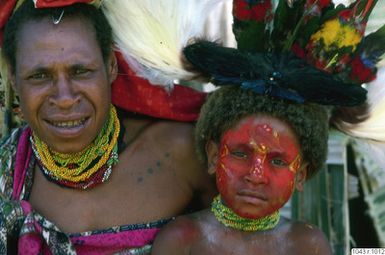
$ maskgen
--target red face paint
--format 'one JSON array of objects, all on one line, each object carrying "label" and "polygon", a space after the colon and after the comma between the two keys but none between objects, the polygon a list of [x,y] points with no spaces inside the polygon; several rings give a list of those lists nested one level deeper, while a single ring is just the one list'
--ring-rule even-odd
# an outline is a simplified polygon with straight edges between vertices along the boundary
[{"label": "red face paint", "polygon": [[293,192],[296,173],[300,166],[300,151],[296,136],[287,124],[275,118],[267,116],[252,116],[246,118],[239,122],[236,128],[226,131],[221,140],[219,151],[220,152],[216,167],[216,177],[217,185],[225,204],[242,217],[249,218],[259,218],[271,214],[283,206],[288,200]]}]

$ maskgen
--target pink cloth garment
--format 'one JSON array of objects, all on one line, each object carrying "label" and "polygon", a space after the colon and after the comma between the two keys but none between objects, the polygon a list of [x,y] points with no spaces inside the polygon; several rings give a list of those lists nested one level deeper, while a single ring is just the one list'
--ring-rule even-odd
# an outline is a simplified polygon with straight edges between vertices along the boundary
[{"label": "pink cloth garment", "polygon": [[143,224],[137,224],[137,229],[128,230],[117,233],[93,233],[92,235],[84,236],[71,236],[71,240],[74,245],[76,249],[77,254],[97,255],[102,254],[109,254],[128,250],[131,248],[140,248],[152,243],[156,235],[160,231],[159,227],[141,228],[138,226]]},{"label": "pink cloth garment", "polygon": [[15,163],[14,178],[13,187],[12,200],[19,200],[22,190],[26,173],[28,169],[28,165],[32,154],[32,149],[29,142],[30,137],[32,132],[30,128],[26,128],[22,133],[19,139],[16,155]]},{"label": "pink cloth garment", "polygon": [[154,222],[143,224],[134,224],[114,227],[104,230],[67,234],[63,232],[53,223],[46,219],[41,215],[34,211],[29,202],[23,199],[22,190],[25,189],[25,177],[28,171],[33,171],[35,167],[28,163],[33,155],[29,138],[31,134],[31,130],[27,128],[21,134],[17,148],[13,185],[13,189],[12,198],[20,202],[25,217],[19,234],[18,247],[18,254],[42,254],[46,255],[51,254],[83,254],[92,255],[111,254],[124,251],[127,254],[141,254],[134,252],[143,247],[149,247],[162,226],[168,222],[168,220],[161,220]]}]

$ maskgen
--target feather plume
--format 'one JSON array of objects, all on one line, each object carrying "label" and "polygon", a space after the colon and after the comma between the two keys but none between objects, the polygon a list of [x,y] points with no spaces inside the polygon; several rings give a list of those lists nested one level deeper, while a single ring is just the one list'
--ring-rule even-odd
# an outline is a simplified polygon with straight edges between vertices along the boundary
[{"label": "feather plume", "polygon": [[385,25],[382,25],[378,30],[370,34],[365,37],[360,45],[358,50],[358,54],[364,59],[367,64],[366,65],[373,68],[375,67],[376,63],[380,61],[382,56],[385,52]]},{"label": "feather plume", "polygon": [[192,78],[194,74],[183,68],[181,53],[182,49],[189,41],[203,36],[204,30],[204,23],[210,11],[221,0],[197,0],[191,1],[169,0],[138,0],[134,1],[126,0],[110,0],[102,2],[102,8],[113,29],[116,45],[119,50],[138,76],[144,77],[154,84],[163,85],[167,87],[172,86],[175,79],[187,80]]},{"label": "feather plume", "polygon": [[233,0],[233,14],[234,18],[233,31],[236,38],[237,42],[238,49],[244,50],[261,51],[265,48],[269,36],[267,32],[268,23],[272,20],[272,11],[273,5],[271,0],[259,1],[261,0]]},{"label": "feather plume", "polygon": [[366,90],[359,86],[353,84],[345,83],[325,72],[317,69],[309,65],[303,60],[294,56],[293,54],[272,54],[244,52],[231,48],[221,47],[214,43],[202,41],[188,46],[184,50],[185,58],[204,74],[212,77],[212,82],[217,85],[237,85],[254,91],[260,94],[267,94],[274,97],[284,98],[290,100],[300,102],[312,102],[320,104],[348,106],[357,105],[363,103],[366,98]]},{"label": "feather plume", "polygon": [[364,121],[360,123],[356,124],[347,123],[347,122],[338,123],[338,128],[344,132],[355,137],[360,138],[378,141],[381,142],[385,142],[385,80],[385,68],[383,68],[378,71],[378,75],[376,80],[368,85],[368,98],[369,110],[370,114],[368,118]]}]

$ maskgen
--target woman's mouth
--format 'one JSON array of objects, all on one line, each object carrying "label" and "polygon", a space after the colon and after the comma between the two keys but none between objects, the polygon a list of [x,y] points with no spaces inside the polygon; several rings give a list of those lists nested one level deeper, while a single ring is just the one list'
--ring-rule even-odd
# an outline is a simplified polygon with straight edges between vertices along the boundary
[{"label": "woman's mouth", "polygon": [[84,125],[87,119],[88,118],[82,118],[77,120],[59,121],[48,121],[52,126],[60,128],[76,128],[80,126]]}]

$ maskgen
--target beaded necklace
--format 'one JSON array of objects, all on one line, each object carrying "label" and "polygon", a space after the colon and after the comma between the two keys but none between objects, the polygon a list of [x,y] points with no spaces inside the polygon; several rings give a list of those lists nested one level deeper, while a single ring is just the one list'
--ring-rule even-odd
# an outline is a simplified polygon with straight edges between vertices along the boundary
[{"label": "beaded necklace", "polygon": [[238,215],[225,205],[223,203],[220,194],[214,198],[211,206],[211,210],[218,221],[227,227],[228,227],[243,231],[259,231],[268,230],[274,228],[278,224],[280,217],[279,210],[270,215],[257,219],[253,219],[243,218]]},{"label": "beaded necklace", "polygon": [[61,186],[78,189],[85,189],[93,187],[100,183],[105,182],[109,177],[112,170],[112,166],[118,162],[118,138],[120,130],[120,125],[115,108],[111,104],[109,118],[103,127],[100,133],[92,143],[80,152],[68,154],[61,153],[50,150],[47,144],[41,141],[34,133],[30,138],[34,154],[44,175],[48,180],[56,183]]}]

